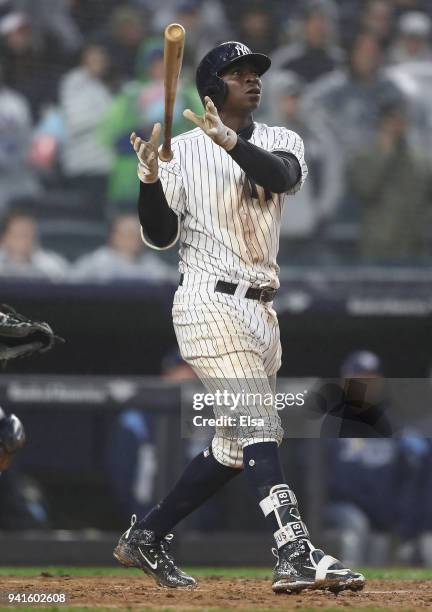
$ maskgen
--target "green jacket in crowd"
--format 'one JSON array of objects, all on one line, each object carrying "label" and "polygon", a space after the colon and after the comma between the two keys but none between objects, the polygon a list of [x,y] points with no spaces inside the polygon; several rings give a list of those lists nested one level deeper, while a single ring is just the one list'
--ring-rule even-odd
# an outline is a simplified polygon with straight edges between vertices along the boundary
[{"label": "green jacket in crowd", "polygon": [[[148,71],[143,74],[142,79],[131,82],[125,85],[123,89],[114,99],[110,108],[102,119],[100,127],[101,137],[105,145],[111,148],[114,155],[114,161],[109,178],[108,187],[108,199],[110,204],[118,205],[127,204],[135,204],[138,195],[139,185],[136,172],[137,162],[136,154],[130,144],[130,135],[133,130],[142,137],[147,140],[155,122],[163,123],[164,109],[164,91],[163,82],[148,79]],[[173,137],[183,132],[193,129],[194,125],[183,117],[182,113],[185,108],[189,108],[198,113],[203,114],[203,108],[195,86],[180,79],[180,84],[177,94],[174,111],[173,126]],[[142,59],[138,57],[138,66],[143,65]]]}]

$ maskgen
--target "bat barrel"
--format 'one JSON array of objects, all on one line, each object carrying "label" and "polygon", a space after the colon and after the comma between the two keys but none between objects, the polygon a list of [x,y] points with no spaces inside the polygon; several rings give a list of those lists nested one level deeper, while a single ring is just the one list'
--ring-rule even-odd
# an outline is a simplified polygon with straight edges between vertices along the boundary
[{"label": "bat barrel", "polygon": [[182,25],[174,23],[167,26],[165,30],[165,39],[175,43],[179,42],[183,43],[185,36],[185,31]]},{"label": "bat barrel", "polygon": [[164,36],[165,40],[164,51],[164,75],[165,97],[165,111],[163,137],[163,143],[159,153],[159,158],[163,161],[168,161],[172,160],[171,141],[174,105],[178,84],[178,80],[182,64],[185,35],[185,31],[182,25],[174,23],[166,27]]}]

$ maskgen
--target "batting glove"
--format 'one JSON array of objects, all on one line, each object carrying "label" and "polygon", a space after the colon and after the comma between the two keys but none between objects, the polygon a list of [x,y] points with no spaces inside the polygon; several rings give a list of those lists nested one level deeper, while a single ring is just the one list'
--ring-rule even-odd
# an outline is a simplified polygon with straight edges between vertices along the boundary
[{"label": "batting glove", "polygon": [[156,123],[153,128],[149,142],[143,140],[133,132],[130,137],[130,141],[137,155],[139,161],[138,168],[138,178],[144,183],[155,183],[158,179],[158,144],[161,131],[161,123]]},{"label": "batting glove", "polygon": [[205,111],[203,115],[199,116],[189,109],[184,110],[183,115],[186,118],[202,129],[215,143],[227,151],[229,151],[234,148],[237,143],[237,135],[235,131],[225,125],[224,125],[212,100],[207,95],[204,100],[205,104]]}]

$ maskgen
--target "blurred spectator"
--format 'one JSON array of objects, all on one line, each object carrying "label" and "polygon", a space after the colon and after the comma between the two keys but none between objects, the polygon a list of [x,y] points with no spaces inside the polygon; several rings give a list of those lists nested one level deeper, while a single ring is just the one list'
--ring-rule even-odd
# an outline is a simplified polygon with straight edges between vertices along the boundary
[{"label": "blurred spectator", "polygon": [[[108,464],[110,481],[115,495],[115,499],[126,517],[134,513],[145,514],[154,503],[155,492],[158,469],[155,435],[156,424],[152,413],[134,408],[123,410],[114,423],[111,443],[109,445]],[[177,347],[163,358],[161,370],[161,378],[174,385],[180,384],[184,381],[196,380],[196,377],[192,369],[181,357]],[[205,447],[205,441],[200,440],[198,449],[193,441],[188,441],[186,451],[189,460]],[[201,510],[196,513],[193,525],[198,526],[201,515],[206,518],[213,505],[208,505],[207,511]],[[210,519],[215,518],[212,512]],[[190,457],[189,449],[193,453]]]},{"label": "blurred spectator", "polygon": [[7,14],[0,19],[0,55],[3,68],[4,78],[6,85],[21,93],[27,100],[30,105],[34,117],[37,118],[43,106],[56,100],[57,86],[61,73],[67,64],[67,59],[57,41],[50,33],[46,32],[42,35],[38,34],[27,15],[22,12],[13,12]]},{"label": "blurred spectator", "polygon": [[[432,368],[430,367],[428,372],[429,394],[423,392],[421,397],[426,397],[425,409],[419,420],[416,420],[414,426],[409,433],[416,434],[405,438],[407,444],[419,449],[419,432],[424,435],[424,439],[420,438],[422,442],[423,458],[422,466],[417,475],[419,494],[415,500],[418,511],[416,524],[419,537],[405,538],[405,542],[399,547],[397,560],[401,565],[413,560],[427,567],[432,567],[432,439],[429,434],[432,424],[430,412],[430,394],[432,390]],[[427,445],[426,452],[423,448],[423,445]]]},{"label": "blurred spectator", "polygon": [[76,262],[73,277],[80,280],[96,280],[105,281],[115,279],[136,279],[152,281],[161,281],[172,280],[178,276],[176,270],[167,265],[156,253],[145,247],[140,235],[140,226],[136,215],[124,214],[116,218],[112,223],[107,245],[99,248],[92,253],[83,256]]},{"label": "blurred spectator", "polygon": [[[166,0],[162,3],[158,0],[135,0],[135,4],[143,6],[151,17],[152,23],[152,32],[162,34],[167,24],[174,22],[181,23],[186,29],[188,40],[185,50],[185,66],[194,69],[202,57],[216,44],[236,37],[229,26],[221,0]],[[236,20],[242,12],[238,10],[237,1],[234,5]]]},{"label": "blurred spectator", "polygon": [[319,115],[310,115],[305,112],[301,102],[305,84],[295,73],[288,71],[274,73],[269,84],[268,96],[271,101],[269,112],[271,119],[270,124],[284,126],[296,132],[303,138],[308,155],[308,164],[310,171],[310,178],[296,197],[287,199],[284,206],[281,230],[281,236],[302,237],[311,235],[328,216],[332,214],[338,203],[342,184],[342,162],[335,137]]},{"label": "blurred spectator", "polygon": [[376,37],[382,47],[387,47],[392,41],[395,12],[395,0],[345,0],[342,2],[338,2],[338,9],[340,28],[340,35],[341,43],[344,48],[350,48],[353,40],[361,31],[365,30]]},{"label": "blurred spectator", "polygon": [[360,29],[363,29],[374,35],[382,47],[386,47],[390,42],[392,33],[393,15],[393,8],[392,3],[385,0],[368,0],[365,8],[361,9],[360,22],[358,25]]},{"label": "blurred spectator", "polygon": [[411,11],[403,14],[399,21],[399,35],[390,51],[389,57],[392,64],[386,71],[387,75],[402,89],[407,99],[410,123],[413,127],[410,133],[410,144],[422,151],[425,156],[431,157],[432,137],[432,48],[430,43],[431,27],[431,18],[424,13]]},{"label": "blurred spectator", "polygon": [[416,10],[418,11],[422,11],[432,16],[432,0],[392,0],[397,14],[402,14],[407,11],[412,11]]},{"label": "blurred spectator", "polygon": [[[384,75],[381,69],[382,59],[382,52],[376,37],[366,32],[361,32],[354,41],[347,68],[335,71],[312,84],[305,96],[305,108],[309,116],[319,115],[332,132],[338,143],[340,157],[345,169],[351,158],[361,150],[371,149],[376,138],[376,121],[379,105],[386,99],[401,97],[401,92],[397,85]],[[341,190],[340,202],[328,228],[330,234],[337,225],[350,224],[354,228],[358,221],[358,212],[345,180]],[[352,234],[348,234],[351,243],[353,240]]]},{"label": "blurred spectator", "polygon": [[[101,130],[102,139],[116,157],[109,180],[108,197],[110,203],[120,207],[127,201],[135,207],[139,186],[136,176],[137,159],[134,151],[130,144],[130,135],[133,130],[147,140],[156,121],[163,121],[164,113],[163,52],[160,39],[149,40],[144,43],[137,60],[137,80],[127,83],[122,92],[115,97],[111,107],[102,119]],[[183,78],[177,93],[173,119],[173,135],[192,129],[192,125],[181,114],[185,108],[191,108],[197,112],[202,112],[202,105],[194,85]]]},{"label": "blurred spectator", "polygon": [[396,86],[388,81],[381,73],[382,51],[376,37],[366,32],[361,32],[353,42],[350,55],[348,68],[336,71],[329,75],[323,77],[313,84],[308,93],[307,103],[311,113],[322,113],[331,126],[342,148],[341,155],[345,158],[349,156],[361,146],[370,144],[375,133],[377,110],[378,105],[383,97],[387,97],[397,92]]},{"label": "blurred spectator", "polygon": [[35,219],[29,212],[13,211],[7,215],[2,224],[0,242],[0,276],[14,278],[20,277],[43,278],[55,281],[60,280],[66,276],[68,269],[68,264],[60,255],[45,250],[39,245],[37,224]]},{"label": "blurred spectator", "polygon": [[[29,18],[33,26],[42,36],[47,33],[55,37],[58,43],[62,48],[66,52],[72,53],[77,51],[82,43],[82,37],[76,23],[71,15],[71,4],[74,4],[69,0],[36,0],[13,0],[13,5],[24,12]],[[93,12],[94,0],[92,0],[91,12],[87,9],[87,13]]]},{"label": "blurred spectator", "polygon": [[101,141],[99,131],[100,118],[109,108],[113,98],[109,87],[106,81],[110,70],[110,59],[105,48],[100,45],[90,43],[83,49],[81,65],[65,75],[60,84],[59,99],[61,111],[65,125],[65,138],[62,149],[62,159],[63,173],[68,179],[69,187],[84,194],[90,205],[102,209],[105,203],[107,178],[113,162],[112,152]]},{"label": "blurred spectator", "polygon": [[112,13],[106,31],[102,30],[100,37],[100,42],[104,44],[108,50],[116,77],[122,82],[134,77],[137,53],[145,34],[145,26],[144,15],[142,11],[135,7],[122,5],[115,8]]},{"label": "blurred spectator", "polygon": [[432,51],[430,42],[431,26],[431,19],[423,13],[417,12],[408,12],[400,17],[398,25],[398,35],[390,51],[389,58],[391,62],[396,64],[407,62],[430,62],[432,59]]},{"label": "blurred spectator", "polygon": [[[419,507],[421,530],[422,532],[418,542],[411,542],[411,547],[407,546],[409,552],[410,548],[418,549],[418,555],[421,561],[428,567],[432,567],[432,440],[429,436],[426,441],[428,445],[428,455],[424,467],[424,472],[420,475],[421,487],[421,497],[417,498],[416,502]],[[429,411],[430,401],[426,405],[425,416],[424,420],[417,425],[423,432],[430,431],[432,425]],[[429,385],[432,389],[432,367],[430,367],[429,374]]]},{"label": "blurred spectator", "polygon": [[332,13],[327,3],[315,1],[306,3],[300,25],[300,32],[297,40],[290,44],[275,51],[272,58],[273,69],[292,70],[302,77],[306,82],[311,82],[341,66],[344,61],[344,54],[334,41],[334,34],[335,24],[331,17]]},{"label": "blurred spectator", "polygon": [[[114,8],[120,4],[119,0],[90,0],[66,0],[68,7],[68,12],[85,40],[97,33],[105,30]],[[52,0],[54,3],[58,0]],[[31,2],[33,0],[25,0]]]},{"label": "blurred spectator", "polygon": [[28,156],[29,162],[43,185],[48,188],[52,177],[55,182],[57,177],[58,167],[58,159],[60,147],[65,142],[65,125],[60,111],[58,106],[51,105],[45,108],[40,119],[33,130],[33,135]]},{"label": "blurred spectator", "polygon": [[187,72],[187,76],[191,76],[195,74],[196,68],[199,62],[206,53],[215,46],[230,37],[229,30],[225,21],[218,2],[212,3],[201,0],[181,0],[177,3],[173,21],[181,24],[185,27],[188,42],[185,47],[183,62]]},{"label": "blurred spectator", "polygon": [[278,38],[278,25],[275,21],[272,14],[271,5],[263,5],[259,2],[249,4],[248,10],[241,14],[237,19],[238,29],[239,27],[237,38],[248,46],[254,51],[269,54],[273,51],[277,44]]},{"label": "blurred spectator", "polygon": [[[431,497],[432,485],[431,477],[432,473],[432,439],[421,436],[421,433],[408,434],[402,440],[404,447],[409,454],[411,468],[417,467],[415,472],[411,469],[411,500],[406,500],[406,504],[413,503],[413,499],[416,507],[416,511],[412,527],[402,534],[396,553],[397,564],[421,564],[432,568],[432,524],[431,520],[432,514]],[[427,425],[429,430],[430,421]]]},{"label": "blurred spectator", "polygon": [[155,488],[158,469],[154,429],[154,420],[152,415],[132,407],[122,411],[114,423],[110,442],[108,446],[107,465],[109,479],[113,492],[114,499],[124,518],[129,517],[132,513],[145,514],[149,511],[155,500]]},{"label": "blurred spectator", "polygon": [[28,158],[31,142],[32,120],[29,106],[25,98],[18,93],[4,86],[0,68],[0,213],[4,211],[8,203],[12,198],[24,195],[34,195],[41,189],[30,165]]},{"label": "blurred spectator", "polygon": [[365,260],[380,261],[409,261],[424,256],[427,252],[427,231],[430,226],[432,194],[432,169],[430,160],[424,160],[411,150],[407,142],[407,134],[408,128],[405,107],[400,104],[383,105],[380,112],[376,142],[372,145],[360,150],[359,154],[355,156],[349,168],[349,174],[352,191],[358,200],[361,225],[360,248],[361,255]]},{"label": "blurred spectator", "polygon": [[[235,28],[239,17],[248,12],[250,8],[264,10],[270,13],[274,28],[274,45],[277,44],[281,36],[284,25],[297,10],[299,4],[303,4],[303,0],[293,0],[288,3],[284,0],[272,0],[270,4],[267,0],[236,0],[236,3],[229,0],[221,0],[228,22]],[[235,33],[234,40],[240,37]]]},{"label": "blurred spectator", "polygon": [[348,48],[351,46],[352,42],[359,30],[359,24],[361,17],[362,11],[365,7],[365,3],[364,0],[344,0],[344,2],[338,4],[339,35],[341,44],[344,48]]},{"label": "blurred spectator", "polygon": [[394,534],[399,536],[401,541],[410,541],[419,535],[419,526],[416,520],[419,509],[416,504],[423,486],[416,475],[427,452],[427,441],[417,437],[418,445],[407,448],[402,439],[372,439],[348,438],[328,441],[329,505],[325,513],[327,527],[335,531],[339,540],[340,554],[344,561],[360,565],[384,565],[388,563],[391,543],[390,536]]}]

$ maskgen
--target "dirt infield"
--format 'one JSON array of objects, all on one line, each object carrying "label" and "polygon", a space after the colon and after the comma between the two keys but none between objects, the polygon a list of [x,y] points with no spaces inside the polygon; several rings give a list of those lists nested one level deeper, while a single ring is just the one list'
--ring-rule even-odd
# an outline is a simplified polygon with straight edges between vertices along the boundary
[{"label": "dirt infield", "polygon": [[[344,592],[336,596],[326,592],[305,592],[300,595],[276,595],[272,593],[269,581],[264,579],[211,577],[201,578],[197,590],[169,590],[156,587],[151,579],[144,577],[135,577],[103,576],[99,577],[45,576],[41,575],[36,577],[4,576],[0,577],[0,589],[3,595],[8,592],[47,593],[62,592],[68,595],[68,606],[85,607],[135,608],[192,609],[201,610],[205,608],[254,609],[270,609],[281,610],[305,608],[345,608],[353,609],[366,607],[407,610],[423,610],[432,608],[432,581],[402,580],[371,580],[364,591],[360,593]],[[6,603],[3,598],[2,605]]]}]

